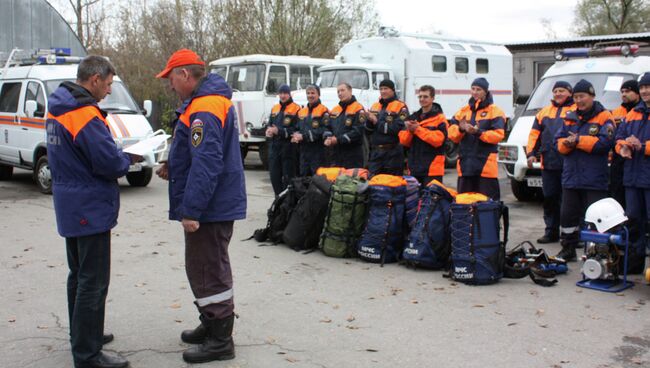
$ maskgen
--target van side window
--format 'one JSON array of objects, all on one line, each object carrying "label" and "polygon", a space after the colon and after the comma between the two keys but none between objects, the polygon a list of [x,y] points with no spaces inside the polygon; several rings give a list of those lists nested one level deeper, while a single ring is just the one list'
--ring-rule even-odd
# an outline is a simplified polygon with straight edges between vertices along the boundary
[{"label": "van side window", "polygon": [[443,49],[443,45],[437,42],[433,42],[429,41],[430,42],[426,42],[427,46],[428,46],[433,49]]},{"label": "van side window", "polygon": [[476,72],[481,74],[485,74],[489,72],[489,64],[488,59],[481,58],[477,58],[476,61]]},{"label": "van side window", "polygon": [[447,70],[447,58],[444,56],[437,55],[433,55],[432,58],[432,68],[434,72],[446,72]]},{"label": "van side window", "polygon": [[312,84],[311,74],[309,66],[304,66],[290,65],[290,84],[291,90],[295,90],[302,89],[306,88],[307,85]]},{"label": "van side window", "polygon": [[21,83],[19,82],[17,83],[4,83],[0,92],[0,111],[5,112],[17,112],[18,105],[21,87]]},{"label": "van side window", "polygon": [[266,89],[267,93],[272,94],[276,94],[280,86],[287,83],[287,77],[286,68],[283,66],[275,65],[270,66],[268,80]]},{"label": "van side window", "polygon": [[[37,109],[34,114],[35,117],[41,117],[41,118],[45,116],[45,98],[43,90],[38,82],[29,82],[26,89],[25,103],[30,100],[33,100],[37,102]],[[22,110],[25,111],[25,105]]]},{"label": "van side window", "polygon": [[464,74],[469,72],[469,63],[468,58],[462,57],[456,57],[455,60],[455,69],[456,73],[462,73]]},{"label": "van side window", "polygon": [[471,47],[474,51],[479,52],[486,52],[485,48],[481,47],[483,46],[475,45],[471,45]]},{"label": "van side window", "polygon": [[381,81],[389,79],[389,73],[387,72],[374,72],[372,73],[373,85],[375,89],[379,89],[379,84]]},{"label": "van side window", "polygon": [[465,51],[465,49],[462,45],[454,43],[450,43],[449,45],[452,50],[463,51]]}]

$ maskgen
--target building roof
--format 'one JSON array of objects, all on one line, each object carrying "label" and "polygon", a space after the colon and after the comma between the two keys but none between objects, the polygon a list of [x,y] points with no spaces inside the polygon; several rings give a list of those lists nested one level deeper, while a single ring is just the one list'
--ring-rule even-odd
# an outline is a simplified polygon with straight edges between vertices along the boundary
[{"label": "building roof", "polygon": [[524,42],[509,43],[505,45],[511,51],[539,50],[550,49],[556,49],[560,47],[584,47],[598,42],[602,42],[620,40],[627,40],[645,42],[650,42],[650,32],[645,32],[643,33],[631,33],[625,34],[603,35],[579,37],[573,38],[540,40]]}]

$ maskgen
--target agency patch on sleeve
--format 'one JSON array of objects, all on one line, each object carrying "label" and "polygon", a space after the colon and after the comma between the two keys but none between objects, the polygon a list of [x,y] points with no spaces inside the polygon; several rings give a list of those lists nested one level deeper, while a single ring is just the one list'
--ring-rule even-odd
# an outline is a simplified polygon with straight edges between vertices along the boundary
[{"label": "agency patch on sleeve", "polygon": [[593,136],[597,135],[600,129],[600,127],[596,124],[591,124],[589,128],[589,135]]},{"label": "agency patch on sleeve", "polygon": [[191,125],[191,134],[190,132],[191,142],[194,148],[195,147],[199,146],[202,141],[203,137],[203,132],[204,124],[201,120],[197,119],[196,118]]},{"label": "agency patch on sleeve", "polygon": [[607,129],[608,138],[611,139],[613,138],[615,133],[615,129],[614,126],[608,124]]}]

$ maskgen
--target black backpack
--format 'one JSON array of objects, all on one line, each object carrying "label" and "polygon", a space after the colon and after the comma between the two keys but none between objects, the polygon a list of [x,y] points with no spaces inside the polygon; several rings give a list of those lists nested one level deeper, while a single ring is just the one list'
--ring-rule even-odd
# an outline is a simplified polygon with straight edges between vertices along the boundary
[{"label": "black backpack", "polygon": [[259,242],[263,242],[268,240],[274,243],[278,243],[282,241],[283,237],[283,233],[289,221],[292,212],[300,199],[306,192],[311,181],[311,177],[298,177],[292,179],[286,189],[277,196],[267,212],[268,219],[266,227],[262,229],[254,230],[253,238]]},{"label": "black backpack", "polygon": [[328,181],[326,177],[318,175],[314,175],[305,195],[301,197],[292,213],[288,223],[283,233],[283,242],[295,250],[311,250],[317,248],[327,212],[329,200],[330,191],[332,183]]}]

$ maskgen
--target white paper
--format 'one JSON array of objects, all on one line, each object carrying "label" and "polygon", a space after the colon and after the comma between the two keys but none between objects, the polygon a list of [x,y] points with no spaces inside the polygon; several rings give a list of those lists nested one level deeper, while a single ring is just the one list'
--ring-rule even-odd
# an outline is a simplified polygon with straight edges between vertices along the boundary
[{"label": "white paper", "polygon": [[607,80],[606,84],[604,88],[604,91],[620,91],[621,86],[623,83],[623,78],[625,77],[619,76],[609,76]]},{"label": "white paper", "polygon": [[241,68],[240,70],[239,68],[238,81],[239,82],[244,82],[246,81],[247,69],[245,68]]},{"label": "white paper", "polygon": [[157,150],[167,139],[172,136],[165,134],[161,134],[150,137],[130,146],[123,149],[123,153],[124,152],[140,156],[143,156]]}]

